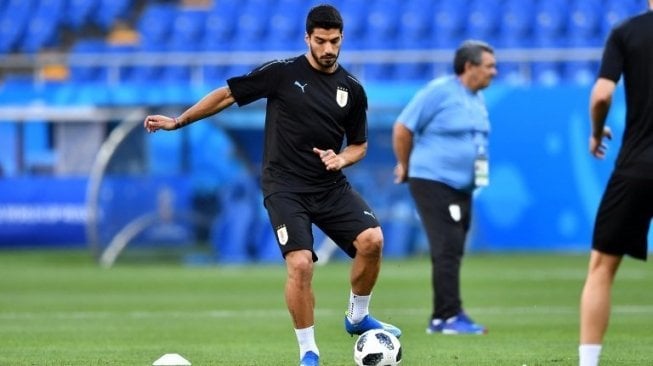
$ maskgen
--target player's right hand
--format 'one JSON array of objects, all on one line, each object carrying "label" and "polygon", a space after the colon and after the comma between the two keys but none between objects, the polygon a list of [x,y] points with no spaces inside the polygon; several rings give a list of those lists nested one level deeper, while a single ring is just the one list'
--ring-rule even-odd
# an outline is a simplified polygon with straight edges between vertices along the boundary
[{"label": "player's right hand", "polygon": [[612,140],[612,133],[611,129],[607,126],[605,126],[601,133],[600,137],[594,136],[594,134],[591,135],[589,141],[589,148],[590,152],[595,158],[600,159],[604,159],[606,154],[607,146],[603,139]]},{"label": "player's right hand", "polygon": [[395,178],[394,183],[399,184],[406,182],[408,177],[407,175],[407,171],[403,164],[399,163],[398,162],[394,169],[394,174]]},{"label": "player's right hand", "polygon": [[176,129],[176,122],[174,118],[169,117],[161,115],[150,115],[145,118],[144,123],[144,127],[147,131],[151,133],[155,132],[160,129],[165,130],[172,130]]}]

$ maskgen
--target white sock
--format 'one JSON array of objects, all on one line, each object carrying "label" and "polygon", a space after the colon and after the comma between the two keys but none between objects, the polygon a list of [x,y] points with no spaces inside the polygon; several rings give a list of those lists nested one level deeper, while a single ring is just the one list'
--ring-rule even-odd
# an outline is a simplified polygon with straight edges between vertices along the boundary
[{"label": "white sock", "polygon": [[362,296],[356,295],[350,291],[350,296],[348,312],[347,313],[347,317],[351,323],[355,324],[361,321],[365,316],[369,314],[369,306],[371,295]]},{"label": "white sock", "polygon": [[599,359],[602,347],[601,344],[581,344],[579,347],[579,366],[599,366]]},{"label": "white sock", "polygon": [[299,347],[300,359],[309,351],[313,351],[315,353],[319,356],[319,352],[315,341],[314,326],[309,326],[311,327],[300,329],[295,329],[295,331]]}]

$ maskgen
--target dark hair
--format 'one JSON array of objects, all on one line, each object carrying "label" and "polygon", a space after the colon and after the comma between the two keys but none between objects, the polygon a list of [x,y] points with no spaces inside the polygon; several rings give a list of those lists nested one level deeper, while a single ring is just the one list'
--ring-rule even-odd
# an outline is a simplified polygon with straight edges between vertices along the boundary
[{"label": "dark hair", "polygon": [[493,48],[488,43],[477,40],[465,40],[456,51],[453,65],[455,74],[458,75],[463,74],[466,62],[470,62],[474,65],[480,65],[482,61],[482,52],[494,53]]},{"label": "dark hair", "polygon": [[341,33],[343,30],[343,20],[338,10],[330,5],[324,4],[322,5],[318,5],[312,8],[309,12],[306,19],[306,33],[310,35],[315,28],[332,29],[338,29]]}]

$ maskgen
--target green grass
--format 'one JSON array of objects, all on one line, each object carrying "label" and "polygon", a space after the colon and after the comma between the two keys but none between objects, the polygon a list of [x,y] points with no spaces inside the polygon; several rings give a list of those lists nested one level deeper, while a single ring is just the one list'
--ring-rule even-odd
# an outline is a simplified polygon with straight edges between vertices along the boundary
[{"label": "green grass", "polygon": [[[0,251],[0,365],[149,365],[164,353],[178,353],[190,360],[194,366],[215,365],[297,365],[298,349],[283,297],[285,270],[283,266],[221,266],[187,267],[171,263],[141,263],[123,261],[110,270],[97,267],[86,252],[52,251]],[[577,365],[578,300],[586,268],[586,255],[516,255],[472,255],[466,258],[463,269],[463,292],[466,310],[478,321],[488,326],[491,332],[485,336],[456,336],[426,335],[424,330],[430,309],[429,265],[426,258],[385,262],[371,305],[373,314],[403,328],[404,365]],[[604,348],[602,365],[650,365],[653,361],[653,293],[651,285],[653,270],[648,264],[626,259],[615,284],[613,315]],[[348,298],[348,262],[338,262],[317,268],[314,281],[317,299],[316,332],[323,366],[351,365],[354,339],[344,333],[342,321]]]}]

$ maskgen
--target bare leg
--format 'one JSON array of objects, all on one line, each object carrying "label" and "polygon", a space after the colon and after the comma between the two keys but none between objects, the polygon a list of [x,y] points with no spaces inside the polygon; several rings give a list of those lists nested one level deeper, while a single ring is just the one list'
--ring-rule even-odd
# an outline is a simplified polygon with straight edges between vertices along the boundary
[{"label": "bare leg", "polygon": [[285,258],[287,270],[287,276],[285,292],[287,306],[293,321],[295,329],[303,329],[314,325],[314,313],[315,299],[312,287],[313,266],[312,253],[307,250],[299,250],[288,253]]},{"label": "bare leg", "polygon": [[350,279],[352,292],[357,295],[363,296],[370,295],[379,275],[381,262],[383,239],[383,235],[380,227],[368,229],[359,234],[354,242],[357,252],[351,268]]},{"label": "bare leg", "polygon": [[602,253],[592,249],[590,257],[588,275],[583,290],[581,298],[580,317],[580,344],[601,344],[607,328],[610,315],[611,293],[611,289],[616,273],[621,261],[622,257]]}]

